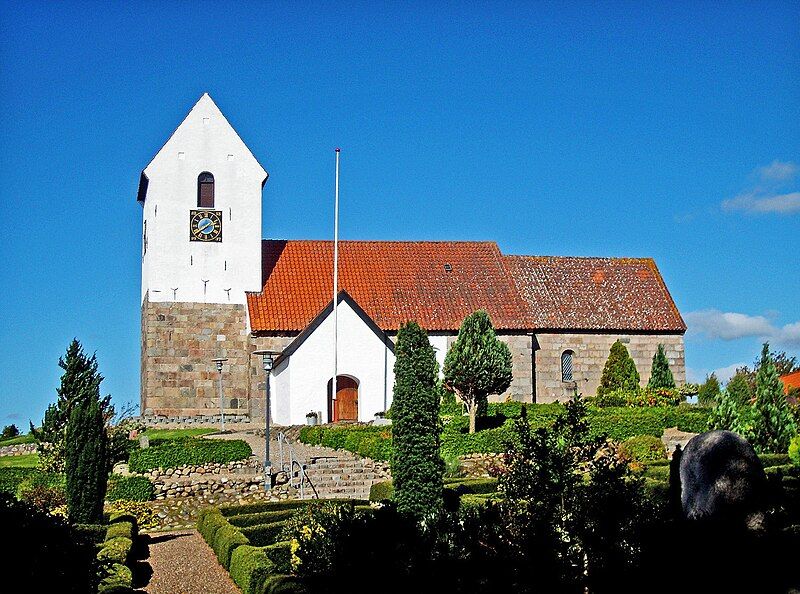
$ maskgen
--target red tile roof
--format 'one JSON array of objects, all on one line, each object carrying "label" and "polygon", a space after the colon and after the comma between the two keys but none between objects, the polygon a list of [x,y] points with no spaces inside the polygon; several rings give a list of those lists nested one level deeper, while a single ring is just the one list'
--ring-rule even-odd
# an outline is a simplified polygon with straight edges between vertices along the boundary
[{"label": "red tile roof", "polygon": [[507,269],[527,307],[529,328],[540,329],[674,332],[682,333],[687,329],[656,266],[652,259],[515,256],[505,256],[504,261]]},{"label": "red tile roof", "polygon": [[[429,331],[456,331],[465,317],[480,307],[488,311],[497,329],[524,329],[526,317],[523,304],[505,270],[501,253],[494,242],[414,242],[340,241],[339,246],[339,289],[346,291],[383,330],[397,330],[402,323],[413,319]],[[331,241],[286,241],[264,240],[262,244],[264,286],[262,292],[247,294],[252,331],[258,333],[299,332],[332,300],[333,249]]]},{"label": "red tile roof", "polygon": [[800,371],[796,371],[782,376],[780,378],[784,385],[784,389],[786,394],[788,394],[790,387],[800,388]]},{"label": "red tile roof", "polygon": [[[406,321],[414,320],[430,331],[456,331],[465,317],[480,307],[488,311],[497,330],[551,330],[685,332],[685,325],[652,259],[503,256],[494,242],[409,242],[341,241],[340,246],[339,289],[347,292],[382,330],[393,331]],[[332,299],[332,241],[262,241],[263,291],[247,295],[252,330],[257,333],[301,332]]]}]

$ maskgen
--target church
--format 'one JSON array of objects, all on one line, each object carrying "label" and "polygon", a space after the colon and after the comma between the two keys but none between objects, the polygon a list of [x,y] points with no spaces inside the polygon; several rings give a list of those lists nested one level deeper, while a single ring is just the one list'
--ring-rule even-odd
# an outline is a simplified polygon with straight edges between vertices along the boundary
[{"label": "church", "polygon": [[[465,317],[479,308],[488,311],[499,338],[509,345],[513,359],[513,380],[506,393],[492,398],[536,403],[563,400],[576,392],[594,395],[612,343],[621,339],[633,356],[644,386],[649,378],[651,360],[659,344],[664,345],[677,384],[685,383],[684,333],[687,328],[654,261],[649,258],[603,258],[507,255],[493,242],[427,241],[339,241],[336,364],[334,358],[333,241],[262,239],[262,197],[268,174],[207,93],[203,95],[141,173],[137,199],[142,208],[141,367],[141,414],[155,420],[215,419],[221,414],[217,380],[223,377],[223,413],[236,419],[264,420],[268,380],[272,422],[283,425],[306,423],[306,415],[315,412],[321,422],[367,422],[388,409],[392,399],[395,336],[403,322],[414,320],[427,330],[440,366]],[[273,372],[266,376],[258,350],[275,352]],[[220,373],[214,359],[224,359]]]}]

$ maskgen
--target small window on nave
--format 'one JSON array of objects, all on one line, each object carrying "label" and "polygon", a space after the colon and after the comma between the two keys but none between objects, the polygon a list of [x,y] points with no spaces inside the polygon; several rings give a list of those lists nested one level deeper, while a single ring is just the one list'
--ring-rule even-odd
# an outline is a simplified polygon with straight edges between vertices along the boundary
[{"label": "small window on nave", "polygon": [[197,205],[201,208],[214,208],[214,176],[208,172],[203,172],[198,177],[198,200]]},{"label": "small window on nave", "polygon": [[573,361],[574,353],[569,350],[562,352],[561,361],[562,381],[567,382],[573,382]]}]

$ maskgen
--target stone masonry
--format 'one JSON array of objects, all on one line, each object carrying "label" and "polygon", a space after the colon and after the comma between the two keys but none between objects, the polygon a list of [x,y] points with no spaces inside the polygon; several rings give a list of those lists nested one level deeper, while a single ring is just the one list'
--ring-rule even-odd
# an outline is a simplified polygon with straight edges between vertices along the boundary
[{"label": "stone masonry", "polygon": [[[611,346],[618,339],[622,340],[636,364],[643,386],[648,383],[653,357],[659,344],[664,344],[669,363],[677,384],[681,385],[686,382],[685,367],[684,338],[679,334],[668,334],[660,335],[648,334],[538,333],[534,336],[538,347],[535,354],[536,402],[551,402],[570,398],[577,386],[578,392],[586,396],[592,396],[596,393]],[[573,351],[573,382],[563,382],[561,375],[561,354],[567,350]]]},{"label": "stone masonry", "polygon": [[144,416],[199,416],[215,414],[219,411],[217,383],[218,373],[213,358],[222,357],[229,358],[223,367],[225,402],[225,415],[249,414],[248,387],[250,349],[245,306],[237,304],[213,304],[174,302],[151,302],[145,299],[142,306],[141,351],[141,411]]}]

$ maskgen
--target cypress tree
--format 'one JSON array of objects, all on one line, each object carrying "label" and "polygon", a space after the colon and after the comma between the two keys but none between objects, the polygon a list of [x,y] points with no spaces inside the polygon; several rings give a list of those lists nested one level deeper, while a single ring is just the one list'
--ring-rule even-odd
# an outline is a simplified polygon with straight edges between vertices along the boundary
[{"label": "cypress tree", "polygon": [[439,369],[434,350],[425,331],[415,322],[408,322],[399,328],[395,349],[396,360],[394,368],[395,378],[392,407],[392,447],[391,470],[394,489],[394,497],[399,511],[421,518],[439,511],[442,506],[443,473],[444,464],[440,454],[440,425],[439,412],[441,396],[438,381]]},{"label": "cypress tree", "polygon": [[726,389],[719,396],[709,418],[708,427],[710,430],[717,429],[721,429],[733,431],[741,434],[739,426],[740,406],[736,401],[730,391]]},{"label": "cypress tree", "polygon": [[651,371],[651,375],[648,383],[648,387],[653,388],[675,388],[675,383],[673,375],[669,367],[669,362],[667,358],[663,344],[659,344],[656,352],[653,357]]},{"label": "cypress tree", "polygon": [[762,453],[784,453],[788,451],[789,442],[796,432],[796,425],[788,405],[783,386],[769,351],[769,346],[766,342],[763,346],[760,364],[756,377],[755,401],[753,408],[753,446],[756,451]]},{"label": "cypress tree", "polygon": [[715,373],[710,374],[712,375],[707,376],[705,382],[700,387],[698,391],[698,404],[705,406],[713,406],[720,397],[721,392],[720,385]]},{"label": "cypress tree", "polygon": [[609,356],[607,360],[602,373],[600,385],[597,391],[597,395],[600,396],[618,389],[633,391],[637,390],[639,387],[640,376],[633,360],[630,356],[626,347],[621,341],[617,340],[611,347]]},{"label": "cypress tree", "polygon": [[95,355],[87,356],[78,340],[73,338],[64,357],[59,358],[58,364],[64,371],[60,379],[60,385],[57,389],[57,400],[46,409],[41,428],[36,429],[31,422],[31,433],[39,443],[40,465],[44,470],[54,472],[64,472],[65,468],[64,456],[66,428],[73,409],[78,403],[91,399],[98,400],[104,419],[110,419],[114,414],[114,409],[110,402],[111,396],[100,397],[100,385],[104,378],[98,371],[98,364]]},{"label": "cypress tree", "polygon": [[478,310],[465,318],[459,330],[457,339],[451,346],[445,358],[444,367],[445,386],[455,392],[466,405],[470,418],[470,434],[476,431],[476,421],[479,411],[485,410],[488,395],[504,393],[512,381],[512,358],[508,346],[497,338],[488,313],[484,310]]},{"label": "cypress tree", "polygon": [[108,439],[100,403],[97,399],[80,400],[73,408],[67,425],[65,454],[66,470],[66,488],[68,515],[72,523],[96,523],[101,521],[108,476]]}]

